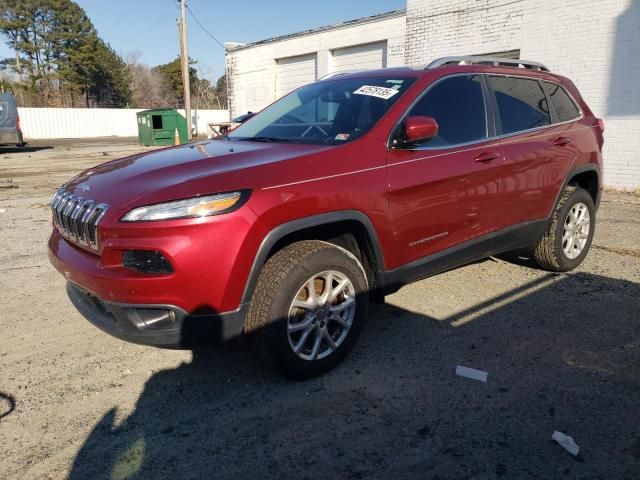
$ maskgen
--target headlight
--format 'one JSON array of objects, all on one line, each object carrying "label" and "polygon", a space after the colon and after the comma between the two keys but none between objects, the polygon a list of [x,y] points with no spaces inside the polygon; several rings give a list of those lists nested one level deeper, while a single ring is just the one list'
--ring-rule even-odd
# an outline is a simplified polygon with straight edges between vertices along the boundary
[{"label": "headlight", "polygon": [[133,209],[122,218],[122,221],[129,222],[150,221],[190,218],[194,218],[226,213],[242,205],[241,200],[247,198],[249,192],[231,192],[207,196],[193,198],[146,206]]}]

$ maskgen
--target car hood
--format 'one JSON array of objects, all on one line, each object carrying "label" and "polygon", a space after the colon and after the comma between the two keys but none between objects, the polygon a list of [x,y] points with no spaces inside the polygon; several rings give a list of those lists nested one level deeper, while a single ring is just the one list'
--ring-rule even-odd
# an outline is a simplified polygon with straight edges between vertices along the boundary
[{"label": "car hood", "polygon": [[225,186],[214,180],[227,173],[316,153],[331,147],[311,145],[214,140],[194,143],[154,151],[123,158],[99,165],[80,174],[65,184],[66,190],[86,198],[112,205],[130,205],[136,203],[151,203],[211,193],[215,193],[215,189],[227,190],[231,188],[253,188],[248,177],[245,185],[231,185]]}]

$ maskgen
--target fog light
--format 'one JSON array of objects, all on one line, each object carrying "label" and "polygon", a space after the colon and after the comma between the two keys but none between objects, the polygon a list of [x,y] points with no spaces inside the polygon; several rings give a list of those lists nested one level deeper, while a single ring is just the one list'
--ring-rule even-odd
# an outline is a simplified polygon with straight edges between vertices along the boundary
[{"label": "fog light", "polygon": [[135,250],[128,250],[123,253],[122,261],[122,265],[127,268],[143,273],[156,274],[168,274],[173,273],[173,268],[167,259],[159,251]]}]

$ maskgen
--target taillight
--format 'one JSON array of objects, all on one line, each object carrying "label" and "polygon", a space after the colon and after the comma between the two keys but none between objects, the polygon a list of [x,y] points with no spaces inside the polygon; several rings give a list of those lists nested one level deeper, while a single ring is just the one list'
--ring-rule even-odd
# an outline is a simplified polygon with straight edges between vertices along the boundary
[{"label": "taillight", "polygon": [[20,118],[18,113],[16,116],[16,129],[19,133],[21,131],[20,122]]},{"label": "taillight", "polygon": [[596,123],[599,128],[603,133],[605,129],[605,123],[603,119],[596,119]]}]

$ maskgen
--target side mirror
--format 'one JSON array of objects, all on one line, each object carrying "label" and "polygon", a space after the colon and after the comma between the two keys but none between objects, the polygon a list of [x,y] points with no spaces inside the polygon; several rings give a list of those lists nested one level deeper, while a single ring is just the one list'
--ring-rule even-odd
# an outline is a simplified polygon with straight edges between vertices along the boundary
[{"label": "side mirror", "polygon": [[438,135],[438,125],[436,121],[433,117],[423,116],[411,116],[405,119],[404,125],[405,143],[408,144],[413,144],[422,142],[433,138]]}]

